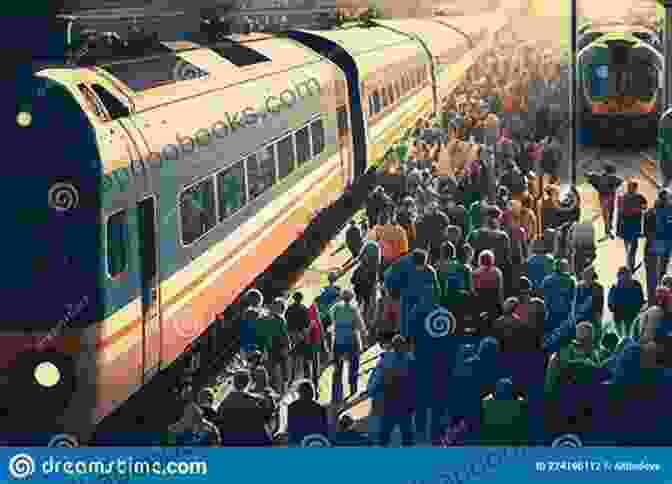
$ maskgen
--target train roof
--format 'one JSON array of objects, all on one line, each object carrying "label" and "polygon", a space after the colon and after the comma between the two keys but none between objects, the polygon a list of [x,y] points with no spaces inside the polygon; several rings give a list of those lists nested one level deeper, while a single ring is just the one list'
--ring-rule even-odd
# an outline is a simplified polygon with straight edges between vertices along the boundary
[{"label": "train roof", "polygon": [[[83,79],[104,78],[115,87],[114,91],[121,91],[134,107],[136,113],[216,89],[251,83],[266,76],[322,62],[322,57],[288,38],[266,37],[260,40],[243,44],[227,42],[204,46],[187,41],[167,42],[163,43],[172,53],[88,67],[70,68],[52,68],[41,71],[46,77],[72,85]],[[180,74],[175,72],[156,73],[157,66],[162,69],[161,62],[174,69],[195,69],[206,74],[198,78],[182,80],[174,78]],[[139,87],[133,85],[136,79],[149,76],[152,80],[160,78],[154,85]],[[249,53],[255,62],[247,65],[236,65],[242,59],[245,63]]]},{"label": "train roof", "polygon": [[457,61],[468,45],[467,39],[461,34],[449,25],[431,20],[415,19],[407,20],[376,20],[376,23],[386,27],[393,28],[413,35],[422,40],[435,58],[439,58],[441,62],[450,62]]},{"label": "train roof", "polygon": [[320,31],[298,30],[322,37],[336,43],[353,56],[359,70],[360,81],[365,81],[368,76],[377,71],[394,64],[413,60],[419,56],[424,56],[427,62],[429,61],[424,50],[418,41],[407,36],[381,27],[362,28],[361,26],[347,29],[330,31]]},{"label": "train roof", "polygon": [[[214,50],[199,47],[194,50],[176,51],[180,59],[186,60],[200,69],[207,70],[210,75],[204,78],[164,84],[136,93],[127,85],[121,83],[119,78],[106,73],[102,66],[69,68],[47,68],[35,74],[63,84],[68,87],[89,117],[97,121],[94,126],[105,127],[105,120],[99,118],[93,113],[77,86],[80,82],[98,83],[130,105],[131,115],[135,114],[136,124],[143,125],[151,121],[145,116],[158,107],[169,107],[160,132],[169,133],[181,132],[193,133],[198,129],[210,126],[227,113],[240,113],[251,108],[261,112],[265,109],[264,103],[272,96],[277,97],[283,92],[309,80],[314,87],[316,81],[322,87],[335,81],[336,71],[333,64],[290,39],[274,38],[255,43],[255,50],[267,56],[271,60],[240,68],[220,57]],[[98,143],[104,174],[129,166],[130,161],[103,143]],[[169,43],[174,49],[189,48],[188,43]],[[220,118],[209,120],[204,111],[219,113]],[[149,138],[150,149],[166,144]],[[222,96],[210,96],[218,91],[222,91]],[[134,74],[129,66],[129,76]],[[127,100],[120,93],[127,95]]]}]

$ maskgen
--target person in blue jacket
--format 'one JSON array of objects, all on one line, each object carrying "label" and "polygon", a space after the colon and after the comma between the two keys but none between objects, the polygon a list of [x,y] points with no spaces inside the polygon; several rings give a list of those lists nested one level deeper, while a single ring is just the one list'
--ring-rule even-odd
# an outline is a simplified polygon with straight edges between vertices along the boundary
[{"label": "person in blue jacket", "polygon": [[546,314],[545,327],[545,333],[551,332],[573,316],[576,298],[577,283],[574,277],[570,273],[568,260],[564,259],[560,259],[556,265],[555,271],[544,279],[541,288],[545,305]]},{"label": "person in blue jacket", "polygon": [[401,311],[400,326],[400,334],[405,337],[410,336],[411,332],[409,327],[410,315],[413,308],[423,300],[439,302],[440,292],[438,277],[434,268],[428,265],[428,254],[425,250],[416,249],[411,253],[409,258],[402,258],[395,266],[391,267],[392,271],[386,273],[385,284],[388,289],[398,289],[401,295],[400,306]]},{"label": "person in blue jacket", "polygon": [[416,428],[420,441],[425,441],[427,436],[427,424],[428,412],[431,417],[431,441],[436,444],[441,440],[441,424],[449,405],[449,381],[454,365],[459,337],[455,337],[456,323],[454,315],[447,309],[437,304],[433,301],[423,301],[415,307],[411,314],[409,327],[411,336],[415,342],[414,354],[416,362],[417,376],[416,380],[417,404],[415,419]]},{"label": "person in blue jacket", "polygon": [[379,437],[378,442],[380,446],[388,446],[393,429],[399,424],[402,435],[403,446],[412,446],[415,440],[413,424],[413,412],[415,408],[415,394],[413,390],[415,385],[415,363],[411,354],[407,352],[407,343],[405,338],[400,335],[396,335],[391,344],[393,351],[385,352],[381,357],[368,382],[367,391],[372,401],[371,414],[380,417]]},{"label": "person in blue jacket", "polygon": [[624,266],[619,269],[617,276],[617,283],[610,288],[608,296],[608,304],[610,311],[612,311],[615,324],[620,337],[631,335],[631,330],[633,322],[638,315],[644,303],[644,292],[640,282],[632,278],[632,272],[630,268]]}]

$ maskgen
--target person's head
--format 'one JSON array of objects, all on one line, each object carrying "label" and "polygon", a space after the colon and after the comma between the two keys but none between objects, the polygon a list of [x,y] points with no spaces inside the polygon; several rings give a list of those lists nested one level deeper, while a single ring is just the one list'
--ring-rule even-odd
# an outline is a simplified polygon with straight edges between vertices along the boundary
[{"label": "person's head", "polygon": [[252,377],[256,386],[259,388],[266,388],[269,383],[269,375],[267,370],[263,367],[258,367],[253,370]]},{"label": "person's head", "polygon": [[455,246],[452,242],[448,241],[445,241],[441,246],[441,257],[444,259],[454,259],[456,256],[456,251]]},{"label": "person's head", "polygon": [[262,293],[258,289],[253,288],[246,292],[244,297],[244,301],[247,306],[256,307],[262,307],[264,300]]},{"label": "person's head", "polygon": [[407,348],[407,341],[402,335],[398,334],[393,337],[391,343],[391,347],[394,352],[399,353],[406,352]]},{"label": "person's head", "polygon": [[511,379],[507,378],[501,378],[496,382],[495,393],[495,399],[500,400],[513,400],[513,384]]},{"label": "person's head", "polygon": [[341,297],[343,301],[347,304],[351,303],[353,301],[355,296],[352,290],[348,289],[343,289],[341,292]]},{"label": "person's head", "polygon": [[415,266],[419,268],[423,268],[427,265],[428,256],[427,252],[421,249],[415,249],[412,253],[412,259]]},{"label": "person's head", "polygon": [[587,321],[583,321],[576,325],[576,340],[579,345],[584,348],[592,348],[593,336],[593,327],[591,323]]},{"label": "person's head", "polygon": [[635,180],[629,180],[627,184],[627,189],[628,193],[636,193],[638,189],[638,182]]},{"label": "person's head", "polygon": [[493,251],[489,250],[483,250],[479,256],[479,265],[482,267],[489,268],[495,266],[495,257]]},{"label": "person's head", "polygon": [[212,407],[214,400],[215,395],[213,390],[209,388],[205,388],[198,392],[197,401],[198,405],[205,407]]},{"label": "person's head", "polygon": [[462,250],[463,262],[466,264],[471,264],[473,260],[475,252],[473,248],[470,244],[466,243],[462,245]]},{"label": "person's head", "polygon": [[505,300],[505,301],[503,305],[503,311],[505,315],[512,315],[519,304],[520,303],[518,298],[514,297],[510,297]]},{"label": "person's head", "polygon": [[287,308],[287,304],[286,300],[280,297],[274,299],[273,303],[271,305],[271,311],[279,315],[284,315],[286,312]]},{"label": "person's head", "polygon": [[295,304],[301,304],[303,301],[304,297],[302,293],[298,291],[293,294],[292,298]]},{"label": "person's head", "polygon": [[328,276],[328,280],[329,284],[333,285],[338,279],[338,275],[334,272],[329,272]]},{"label": "person's head", "polygon": [[605,164],[604,167],[604,173],[610,175],[611,175],[616,173],[616,168],[614,165],[610,164]]},{"label": "person's head", "polygon": [[314,385],[311,381],[307,380],[303,380],[298,383],[297,390],[300,399],[310,401],[314,400],[315,396],[315,389]]},{"label": "person's head", "polygon": [[233,377],[233,384],[234,388],[238,391],[245,391],[248,387],[250,383],[250,373],[246,370],[240,370],[235,373]]},{"label": "person's head", "polygon": [[522,275],[519,279],[519,286],[518,284],[520,297],[525,297],[530,295],[531,291],[531,283],[528,277]]}]

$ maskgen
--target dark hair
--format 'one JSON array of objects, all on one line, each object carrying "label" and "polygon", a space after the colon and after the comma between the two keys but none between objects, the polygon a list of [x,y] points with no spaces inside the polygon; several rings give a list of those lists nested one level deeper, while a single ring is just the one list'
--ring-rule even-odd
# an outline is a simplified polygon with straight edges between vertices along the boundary
[{"label": "dark hair", "polygon": [[251,379],[250,374],[247,370],[243,370],[236,372],[233,378],[233,383],[236,390],[242,390],[249,385]]},{"label": "dark hair", "polygon": [[315,396],[315,389],[311,381],[302,381],[298,386],[297,391],[299,395],[302,399],[309,400],[313,400]]},{"label": "dark hair", "polygon": [[426,251],[420,249],[416,249],[412,252],[411,256],[412,254],[413,261],[416,266],[423,266],[427,264],[427,262],[428,256]]},{"label": "dark hair", "polygon": [[610,164],[605,164],[604,167],[604,171],[609,174],[617,173],[616,172],[616,168],[614,165]]},{"label": "dark hair", "polygon": [[392,348],[395,352],[401,352],[405,350],[406,346],[406,340],[402,335],[398,334],[392,338],[391,344]]},{"label": "dark hair", "polygon": [[300,292],[296,292],[293,294],[293,298],[295,302],[300,303],[303,299],[304,297],[302,293]]},{"label": "dark hair", "polygon": [[456,250],[455,246],[452,242],[448,241],[445,241],[441,246],[441,254],[444,259],[451,258],[449,259],[455,258],[456,254]]}]

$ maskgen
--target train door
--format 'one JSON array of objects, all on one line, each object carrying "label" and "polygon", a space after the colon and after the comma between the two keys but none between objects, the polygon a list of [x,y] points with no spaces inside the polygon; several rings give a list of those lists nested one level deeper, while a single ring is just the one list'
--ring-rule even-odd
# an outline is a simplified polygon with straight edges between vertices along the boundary
[{"label": "train door", "polygon": [[137,205],[139,250],[141,287],[141,295],[143,326],[143,378],[144,382],[150,379],[159,369],[161,362],[161,336],[160,285],[158,279],[158,252],[157,247],[158,233],[156,197],[152,195],[141,200]]},{"label": "train door", "polygon": [[337,143],[342,164],[344,171],[344,180],[347,186],[353,184],[353,161],[352,138],[349,123],[349,114],[346,104],[337,108]]}]

